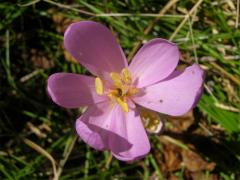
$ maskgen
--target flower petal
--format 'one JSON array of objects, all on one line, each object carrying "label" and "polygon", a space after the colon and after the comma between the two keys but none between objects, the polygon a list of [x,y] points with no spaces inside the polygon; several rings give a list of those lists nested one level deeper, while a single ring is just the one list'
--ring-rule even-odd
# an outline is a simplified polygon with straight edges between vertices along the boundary
[{"label": "flower petal", "polygon": [[148,153],[150,149],[150,145],[146,133],[144,129],[139,115],[136,110],[132,110],[126,114],[119,105],[113,106],[107,102],[103,102],[89,107],[87,111],[76,121],[76,129],[78,134],[82,140],[92,147],[98,150],[110,150],[117,159],[125,161],[135,160],[140,158],[144,156]]},{"label": "flower petal", "polygon": [[92,104],[104,101],[108,98],[105,96],[99,96],[95,91],[95,78],[82,75],[81,75],[69,73],[55,73],[49,77],[47,87],[48,92],[53,101],[60,106],[67,108],[78,108],[78,107]]},{"label": "flower petal", "polygon": [[184,70],[179,76],[175,76],[180,73],[173,73],[173,77],[169,79],[169,77],[162,81],[158,83],[151,86],[145,88],[142,95],[137,96],[133,98],[135,102],[147,108],[163,113],[170,115],[177,116],[181,115],[187,112],[191,109],[196,105],[196,100],[198,100],[202,92],[202,87],[204,79],[204,73],[202,69],[197,65],[192,65]]},{"label": "flower petal", "polygon": [[175,44],[163,39],[153,39],[143,46],[137,53],[133,59],[129,67],[134,79],[132,80],[136,81],[136,86],[139,88],[147,86],[155,83],[165,78],[173,72],[177,65],[179,60],[179,52],[178,48]]},{"label": "flower petal", "polygon": [[125,56],[121,48],[118,44],[114,36],[105,26],[95,22],[89,21],[82,21],[80,22],[74,23],[69,26],[64,35],[64,45],[66,49],[70,52],[72,56],[76,59],[92,73],[98,76],[102,76],[106,73],[113,72],[120,72],[123,68],[127,66],[127,61]]},{"label": "flower petal", "polygon": [[89,107],[85,113],[76,121],[76,131],[83,141],[92,147],[98,150],[109,150],[109,138],[114,138],[118,143],[124,145],[119,148],[120,151],[125,151],[125,150],[130,148],[131,144],[125,139],[114,132],[110,130],[113,123],[114,123],[119,120],[115,117],[119,114],[116,114],[115,108],[108,102],[104,102],[102,103],[96,104]]},{"label": "flower petal", "polygon": [[[115,122],[111,125],[111,130],[128,141],[131,145],[131,146],[132,147],[128,148],[126,146],[127,144],[120,143],[115,137],[110,137],[110,149],[115,157],[120,160],[125,161],[130,161],[139,159],[143,157],[150,152],[150,144],[148,138],[148,137],[144,128],[139,114],[136,108],[136,107],[133,109],[129,109],[129,113],[125,113],[120,107],[121,106],[117,106],[116,109],[116,117]],[[122,148],[125,146],[126,148]]]}]

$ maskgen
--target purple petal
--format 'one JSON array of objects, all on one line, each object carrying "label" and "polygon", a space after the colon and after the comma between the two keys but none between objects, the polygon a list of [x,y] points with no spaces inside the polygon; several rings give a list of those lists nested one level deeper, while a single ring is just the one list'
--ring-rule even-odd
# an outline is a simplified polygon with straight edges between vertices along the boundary
[{"label": "purple petal", "polygon": [[180,73],[174,73],[173,77],[169,78],[151,86],[145,88],[141,95],[134,97],[134,101],[139,104],[147,108],[163,113],[174,116],[178,116],[183,114],[187,112],[193,108],[196,104],[196,102],[199,98],[202,93],[202,87],[204,79],[204,73],[202,69],[197,65],[192,65],[184,70],[180,75],[177,76],[175,75]]},{"label": "purple petal", "polygon": [[64,35],[64,44],[66,49],[70,52],[72,56],[76,59],[92,73],[98,76],[104,76],[104,74],[111,72],[120,72],[123,68],[127,66],[127,61],[125,56],[121,48],[116,41],[116,40],[112,33],[104,26],[98,23],[89,21],[83,21],[74,23],[69,26]]},{"label": "purple petal", "polygon": [[103,102],[89,107],[87,111],[77,120],[76,124],[76,128],[77,132],[81,139],[92,147],[98,150],[110,150],[117,159],[125,161],[129,161],[138,159],[144,156],[148,153],[150,149],[150,145],[144,128],[143,127],[139,114],[135,110],[131,110],[127,113],[123,112],[123,111],[119,105],[113,105],[107,102]]},{"label": "purple petal", "polygon": [[127,113],[126,113],[118,106],[116,110],[117,117],[112,125],[111,130],[128,141],[131,145],[131,147],[129,148],[123,148],[127,150],[122,151],[123,147],[127,145],[122,143],[121,143],[114,137],[110,137],[110,149],[115,157],[120,160],[125,161],[130,161],[139,159],[143,157],[147,154],[148,154],[150,150],[150,146],[149,142],[148,137],[144,128],[139,114],[136,108],[135,108]]},{"label": "purple petal", "polygon": [[129,67],[130,70],[133,75],[134,79],[136,82],[137,87],[141,88],[155,83],[165,78],[173,72],[177,65],[179,60],[179,52],[178,48],[175,44],[163,39],[153,39],[143,46],[137,53],[133,59]]},{"label": "purple petal", "polygon": [[76,122],[76,131],[83,141],[92,147],[98,150],[109,150],[109,138],[114,138],[118,143],[122,145],[119,148],[120,151],[124,151],[130,148],[131,144],[125,139],[117,134],[115,132],[110,130],[113,123],[114,123],[119,120],[118,119],[117,117],[118,115],[115,110],[117,110],[108,102],[103,102],[105,103],[101,103],[94,105],[90,106],[87,110]]},{"label": "purple petal", "polygon": [[104,101],[108,98],[104,96],[99,96],[95,91],[95,78],[82,75],[81,75],[69,73],[55,73],[49,77],[47,87],[48,92],[53,101],[60,106],[67,108],[79,108],[77,107],[93,104]]}]

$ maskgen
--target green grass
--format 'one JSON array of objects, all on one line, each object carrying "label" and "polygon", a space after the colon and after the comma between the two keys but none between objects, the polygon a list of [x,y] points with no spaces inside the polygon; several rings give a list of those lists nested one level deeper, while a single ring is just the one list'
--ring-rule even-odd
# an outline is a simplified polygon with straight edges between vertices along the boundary
[{"label": "green grass", "polygon": [[[194,110],[195,121],[190,128],[183,132],[173,133],[168,128],[163,134],[181,143],[178,148],[187,146],[192,149],[207,162],[216,164],[214,170],[199,170],[198,175],[210,180],[214,175],[219,179],[239,179],[240,157],[240,42],[240,29],[235,27],[237,15],[236,16],[237,1],[204,0],[195,10],[176,34],[172,36],[183,19],[184,12],[190,12],[191,8],[197,4],[198,0],[184,0],[176,2],[166,13],[168,15],[159,18],[148,33],[143,32],[156,19],[148,14],[157,14],[170,1],[142,0],[115,1],[99,0],[94,1],[84,0],[73,0],[68,4],[57,1],[44,0],[40,1],[20,1],[12,1],[0,2],[0,142],[0,179],[48,179],[52,177],[52,164],[46,156],[36,150],[41,146],[56,162],[57,171],[61,170],[60,179],[148,179],[156,177],[158,179],[167,179],[173,176],[183,179],[190,179],[191,174],[197,175],[184,166],[173,171],[166,170],[164,155],[166,150],[158,136],[151,136],[152,152],[145,158],[138,162],[126,163],[111,158],[110,153],[95,151],[78,139],[75,141],[75,131],[74,126],[75,120],[81,112],[77,110],[66,110],[52,103],[46,92],[46,82],[49,75],[56,72],[86,73],[85,69],[78,64],[66,59],[62,46],[64,29],[68,23],[87,19],[103,23],[115,33],[119,42],[127,55],[131,54],[136,43],[149,40],[158,37],[170,39],[178,44],[182,55],[180,65],[187,65],[197,62],[205,69],[206,75],[204,93],[198,105]],[[30,146],[23,142],[26,138],[38,145]],[[128,13],[123,16],[117,16],[112,13]],[[65,165],[60,168],[59,164]]]}]

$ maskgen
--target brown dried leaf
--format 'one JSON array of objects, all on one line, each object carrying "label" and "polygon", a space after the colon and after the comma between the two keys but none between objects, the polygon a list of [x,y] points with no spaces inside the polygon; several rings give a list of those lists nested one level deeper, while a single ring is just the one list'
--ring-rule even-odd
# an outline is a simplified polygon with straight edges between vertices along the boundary
[{"label": "brown dried leaf", "polygon": [[[180,60],[187,63],[191,63],[192,61],[192,60],[191,56],[189,52],[182,52],[181,55],[180,59],[182,59]],[[177,68],[180,67],[179,65]],[[186,65],[185,66],[186,68]]]},{"label": "brown dried leaf", "polygon": [[[200,155],[195,152],[191,150],[184,149],[176,145],[171,143],[166,139],[162,137],[159,137],[160,141],[163,147],[163,158],[162,162],[158,160],[158,162],[161,162],[162,171],[165,172],[170,173],[181,169],[182,166],[185,166],[187,171],[185,172],[200,172],[204,170],[208,170],[210,171],[214,170],[214,169],[216,165],[215,163],[211,162],[210,163],[204,160]],[[194,150],[194,146],[190,144],[187,144],[189,148]]]},{"label": "brown dried leaf", "polygon": [[222,84],[224,90],[227,94],[228,100],[232,102],[239,102],[240,100],[237,95],[237,94],[236,90],[232,84],[229,79],[224,78],[220,78],[222,79],[220,80]]},{"label": "brown dried leaf", "polygon": [[34,134],[38,137],[41,138],[45,138],[48,136],[44,133],[37,127],[29,121],[28,123],[27,121],[27,126],[33,134]]},{"label": "brown dried leaf", "polygon": [[166,179],[171,180],[179,180],[179,177],[175,176],[176,175],[171,174],[169,178]]},{"label": "brown dried leaf", "polygon": [[68,26],[73,23],[76,22],[77,22],[77,20],[73,20],[66,17],[64,13],[61,13],[56,10],[53,8],[52,8],[48,10],[48,12],[52,17],[53,22],[55,23],[56,31],[60,33],[64,33]]},{"label": "brown dried leaf", "polygon": [[194,122],[193,112],[191,111],[182,116],[176,117],[167,116],[167,123],[168,121],[171,125],[170,129],[168,130],[171,130],[173,132],[177,132],[177,133],[185,131],[191,126]]},{"label": "brown dried leaf", "polygon": [[44,69],[48,69],[54,67],[54,62],[46,57],[42,52],[40,52],[36,49],[31,49],[31,53],[30,51],[31,56],[30,60],[32,61],[34,67]]},{"label": "brown dried leaf", "polygon": [[[206,174],[203,172],[193,172],[195,173],[191,173],[190,176],[191,178],[188,179],[197,180],[206,180]],[[208,180],[219,180],[219,179],[218,175],[214,174],[210,174],[208,177]]]},{"label": "brown dried leaf", "polygon": [[189,171],[194,172],[198,172],[203,170],[207,170],[211,171],[215,168],[216,164],[212,162],[213,163],[209,163],[202,159],[200,155],[192,151],[186,150],[182,150],[181,153],[183,161],[184,164]]},{"label": "brown dried leaf", "polygon": [[181,154],[181,148],[178,147],[168,142],[164,139],[160,137],[160,140],[163,146],[164,150],[163,154],[164,156],[163,171],[171,172],[174,171],[179,170],[181,167],[181,161],[182,163]]}]

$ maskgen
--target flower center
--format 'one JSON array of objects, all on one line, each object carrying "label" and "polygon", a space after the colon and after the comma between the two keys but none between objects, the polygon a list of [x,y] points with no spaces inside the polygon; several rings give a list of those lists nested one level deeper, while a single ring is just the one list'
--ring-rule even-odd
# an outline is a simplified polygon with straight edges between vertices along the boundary
[{"label": "flower center", "polygon": [[[131,96],[135,95],[138,91],[138,89],[137,88],[133,86],[132,78],[130,72],[128,71],[126,68],[122,69],[121,73],[112,72],[110,73],[110,77],[112,81],[114,87],[105,91],[107,95],[110,99],[112,101],[118,103],[125,112],[128,112],[129,108],[128,107],[128,100]],[[102,80],[98,77],[95,80],[95,87],[97,94],[102,95],[104,94],[104,89]]]}]

